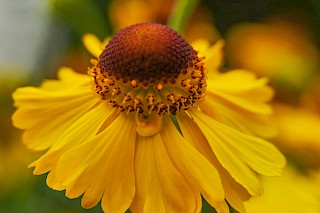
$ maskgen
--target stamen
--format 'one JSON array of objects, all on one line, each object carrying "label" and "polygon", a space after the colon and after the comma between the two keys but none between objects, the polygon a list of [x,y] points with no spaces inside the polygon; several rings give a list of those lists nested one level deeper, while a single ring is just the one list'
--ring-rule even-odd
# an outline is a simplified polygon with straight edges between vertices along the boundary
[{"label": "stamen", "polygon": [[91,64],[97,66],[98,65],[98,61],[94,59],[91,59],[90,62]]},{"label": "stamen", "polygon": [[155,100],[154,95],[148,95],[147,98],[147,100],[150,105],[153,104],[154,100]]},{"label": "stamen", "polygon": [[132,80],[131,82],[131,86],[134,88],[136,88],[138,85],[136,80]]},{"label": "stamen", "polygon": [[160,91],[164,88],[163,87],[162,84],[158,84],[156,87],[157,90]]},{"label": "stamen", "polygon": [[169,94],[167,97],[167,99],[173,103],[175,103],[175,99],[174,94]]},{"label": "stamen", "polygon": [[124,96],[122,104],[124,104],[126,102],[131,100],[131,96],[129,94],[125,94],[125,96]]}]

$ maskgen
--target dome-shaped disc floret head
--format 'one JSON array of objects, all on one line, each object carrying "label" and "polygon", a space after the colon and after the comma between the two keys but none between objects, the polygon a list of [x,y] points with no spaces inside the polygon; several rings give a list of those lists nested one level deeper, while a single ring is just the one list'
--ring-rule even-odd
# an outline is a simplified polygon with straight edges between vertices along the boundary
[{"label": "dome-shaped disc floret head", "polygon": [[138,24],[124,29],[111,39],[103,52],[100,56],[99,67],[102,73],[105,73],[109,76],[114,76],[118,79],[123,79],[134,80],[141,82],[156,80],[169,81],[172,79],[176,79],[183,69],[188,67],[188,62],[194,60],[197,56],[196,51],[175,31],[165,25],[145,23],[147,24]]},{"label": "dome-shaped disc floret head", "polygon": [[194,106],[195,102],[203,97],[205,92],[205,83],[206,75],[202,60],[204,58],[199,58],[196,51],[174,30],[164,25],[149,23],[143,23],[131,26],[124,29],[117,33],[109,42],[100,56],[99,59],[89,71],[89,74],[93,77],[94,89],[103,99],[108,100],[112,106],[117,108],[121,111],[142,113],[155,111],[159,114],[175,114],[182,109],[187,110],[190,106]]}]

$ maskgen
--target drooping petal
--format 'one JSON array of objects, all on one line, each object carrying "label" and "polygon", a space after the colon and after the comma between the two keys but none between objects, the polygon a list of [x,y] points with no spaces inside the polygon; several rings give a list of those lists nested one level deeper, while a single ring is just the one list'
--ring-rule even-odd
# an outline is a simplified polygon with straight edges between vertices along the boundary
[{"label": "drooping petal", "polygon": [[224,192],[219,175],[215,167],[212,166],[207,159],[203,156],[187,142],[183,138],[177,130],[169,118],[165,118],[163,122],[163,127],[160,133],[165,147],[172,161],[177,168],[185,177],[190,183],[193,187],[198,189],[204,197],[212,206],[228,211],[228,207],[224,201]]},{"label": "drooping petal", "polygon": [[13,115],[12,119],[14,124],[17,128],[26,129],[31,128],[35,126],[44,120],[52,120],[58,116],[62,116],[69,111],[78,109],[79,108],[89,101],[92,100],[91,102],[99,102],[91,93],[81,93],[73,91],[60,91],[61,97],[58,93],[52,94],[54,92],[49,92],[38,89],[31,87],[26,87],[24,88],[20,88],[15,91],[13,95],[15,102],[24,102],[16,111]]},{"label": "drooping petal", "polygon": [[136,135],[134,118],[120,113],[117,119],[95,137],[87,142],[82,144],[67,152],[61,157],[58,165],[56,174],[57,178],[66,189],[66,196],[73,198],[84,193],[82,200],[82,206],[85,208],[90,208],[96,205],[102,197],[101,205],[105,212],[123,212],[128,209],[133,199],[135,190],[134,169],[134,161],[135,139]]},{"label": "drooping petal", "polygon": [[[13,123],[18,128],[26,130],[23,136],[24,142],[30,149],[41,150],[47,149],[55,143],[57,137],[75,121],[99,103],[99,99],[93,93],[91,90],[90,81],[86,75],[77,74],[66,68],[59,71],[60,80],[48,80],[41,88],[27,87],[17,89],[13,94],[14,104],[18,108],[12,117]],[[72,83],[72,79],[74,80],[74,84]]]},{"label": "drooping petal", "polygon": [[131,209],[133,213],[164,212],[162,213],[169,212],[201,212],[201,201],[200,192],[194,189],[189,185],[184,177],[174,166],[163,144],[163,142],[159,134],[154,134],[156,135],[146,137],[138,135],[137,138],[136,155],[135,159],[136,193],[134,201],[130,209]]},{"label": "drooping petal", "polygon": [[214,76],[208,79],[208,89],[205,101],[198,104],[202,112],[214,119],[233,128],[245,133],[265,138],[269,138],[274,137],[277,133],[276,128],[270,124],[269,118],[271,113],[273,112],[271,107],[266,102],[272,98],[273,92],[271,88],[266,85],[267,80],[263,78],[257,80],[255,75],[249,72],[242,70],[236,70],[223,74]]},{"label": "drooping petal", "polygon": [[[255,74],[251,72],[244,70],[239,69],[241,70],[234,70],[214,76],[214,78],[212,78],[208,79],[208,81],[217,83],[214,85],[211,84],[207,87],[226,91],[231,92],[245,91],[254,87],[257,87],[265,83],[263,82],[267,80],[264,78],[260,78],[265,80],[263,80],[257,81],[257,78]],[[210,89],[210,91],[214,91],[212,90]]]},{"label": "drooping petal", "polygon": [[[73,95],[77,96],[80,93],[93,93],[87,89],[91,88],[90,77],[87,75],[76,72],[70,68],[66,67],[61,67],[57,72],[58,79],[45,79],[42,84],[38,87],[24,87],[27,88],[33,88],[32,92],[37,89],[38,93],[29,93],[31,94],[26,93],[22,98],[15,99],[15,93],[12,95],[15,100],[14,105],[18,107],[31,102],[37,100],[34,96],[34,94],[38,94],[42,95],[41,97],[45,98],[49,93],[49,99],[55,98],[62,98],[71,94],[67,93],[61,93],[61,91],[79,91]],[[19,88],[16,90],[24,90],[24,88]]]},{"label": "drooping petal", "polygon": [[61,191],[65,189],[64,188],[61,184],[59,180],[57,180],[56,173],[56,167],[53,167],[50,172],[51,173],[48,173],[46,180],[47,185],[51,188],[55,190]]},{"label": "drooping petal", "polygon": [[273,95],[273,91],[270,87],[266,86],[267,80],[268,79],[264,78],[256,79],[255,75],[249,72],[242,70],[229,71],[231,72],[213,76],[215,77],[208,78],[207,83],[207,89],[208,95],[213,96],[218,99],[224,100],[226,104],[230,105],[230,107],[238,107],[250,112],[254,113],[270,115],[272,112],[272,108],[267,104],[265,102],[270,100]]},{"label": "drooping petal", "polygon": [[265,138],[270,138],[275,136],[277,132],[276,128],[270,123],[269,118],[270,116],[263,114],[259,114],[250,112],[243,109],[239,107],[231,106],[222,99],[216,97],[209,94],[206,96],[206,100],[199,104],[202,112],[220,122],[238,130],[245,133]]},{"label": "drooping petal", "polygon": [[244,134],[227,126],[222,124],[207,116],[198,110],[193,110],[191,114],[205,136],[217,158],[224,168],[230,173],[233,178],[247,189],[250,194],[255,195],[261,195],[263,190],[259,181],[256,175],[256,172],[264,175],[273,176],[281,175],[283,168],[285,165],[286,161],[283,155],[270,143],[262,139],[252,136]]},{"label": "drooping petal", "polygon": [[249,199],[250,196],[246,190],[230,176],[228,172],[224,169],[216,158],[205,137],[200,129],[197,125],[191,118],[186,115],[182,113],[178,118],[179,125],[181,129],[183,137],[185,138],[185,140],[198,150],[201,154],[207,158],[214,167],[218,170],[223,186],[225,193],[225,197],[229,204],[239,212],[245,212],[243,202]]},{"label": "drooping petal", "polygon": [[[73,107],[77,104],[81,103],[81,101],[86,102],[87,99],[94,99],[90,84],[90,79],[85,75],[77,74],[65,68],[59,71],[59,76],[62,77],[60,80],[48,80],[43,83],[39,88],[33,87],[27,87],[19,88],[13,93],[14,105],[19,108],[17,110],[13,116],[13,124],[19,128],[23,129],[32,127],[32,125],[38,123],[38,119],[42,119],[46,116],[49,116],[53,113],[59,114],[59,109],[64,109],[63,105],[65,102],[68,108],[68,104],[74,104]],[[25,119],[26,115],[31,117],[34,119]],[[74,82],[70,81],[74,80]]]},{"label": "drooping petal", "polygon": [[35,167],[34,174],[42,174],[51,170],[57,163],[62,154],[76,146],[89,140],[96,136],[102,125],[108,117],[109,118],[111,113],[115,113],[115,111],[110,109],[108,105],[104,102],[89,111],[76,121],[67,128],[61,135],[56,137],[56,141],[47,152],[36,161]]}]

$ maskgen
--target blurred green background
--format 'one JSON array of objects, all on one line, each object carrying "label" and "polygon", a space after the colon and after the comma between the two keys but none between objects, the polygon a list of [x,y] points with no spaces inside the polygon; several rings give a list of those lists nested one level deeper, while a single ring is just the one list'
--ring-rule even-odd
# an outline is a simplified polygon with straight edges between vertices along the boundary
[{"label": "blurred green background", "polygon": [[[82,73],[86,72],[91,56],[82,45],[82,36],[86,33],[93,33],[100,39],[111,36],[119,30],[129,25],[141,22],[154,22],[166,24],[176,3],[172,0],[28,0],[0,1],[0,178],[0,212],[28,213],[32,212],[47,213],[82,212],[102,212],[100,206],[87,210],[80,208],[80,199],[70,200],[64,196],[64,192],[53,191],[45,185],[45,176],[32,176],[32,170],[26,167],[41,154],[26,149],[21,140],[21,132],[12,127],[10,118],[13,110],[11,94],[16,87],[28,85],[39,85],[44,78],[54,78],[56,70],[61,66],[68,66]],[[240,68],[250,69],[260,76],[268,76],[276,91],[274,106],[281,109],[274,119],[284,119],[283,114],[293,119],[292,115],[301,110],[316,120],[313,128],[320,127],[320,89],[319,82],[320,62],[319,58],[320,36],[320,1],[315,0],[199,0],[181,27],[182,35],[190,42],[200,39],[206,39],[212,44],[221,38],[226,40],[224,70]],[[307,137],[303,135],[293,144],[291,138],[281,134],[274,141],[289,158],[289,162],[303,174],[320,171],[320,137]],[[203,212],[214,211],[205,203]],[[319,134],[315,129],[304,133],[310,135]],[[295,134],[285,126],[280,126],[285,131]],[[308,117],[303,117],[303,122],[309,123]]]}]

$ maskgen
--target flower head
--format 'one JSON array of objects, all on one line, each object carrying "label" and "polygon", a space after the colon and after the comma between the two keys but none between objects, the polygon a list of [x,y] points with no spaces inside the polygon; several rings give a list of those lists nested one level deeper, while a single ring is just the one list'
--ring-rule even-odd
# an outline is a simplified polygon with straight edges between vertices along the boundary
[{"label": "flower head", "polygon": [[48,172],[47,184],[55,190],[66,190],[66,196],[70,198],[82,196],[82,206],[89,209],[101,201],[104,212],[123,212],[129,208],[134,212],[201,212],[201,195],[219,212],[229,212],[227,202],[240,212],[244,211],[243,201],[254,195],[262,195],[262,188],[257,174],[272,176],[281,174],[286,160],[274,146],[259,137],[268,136],[274,132],[267,126],[267,118],[273,110],[265,103],[272,97],[272,90],[266,85],[267,79],[258,79],[247,71],[234,71],[220,75],[217,70],[221,41],[211,48],[204,42],[199,42],[198,46],[192,47],[174,30],[160,24],[142,23],[123,29],[108,42],[101,54],[97,54],[100,44],[91,36],[85,37],[85,43],[90,45],[88,49],[100,58],[92,61],[93,66],[89,68],[88,75],[78,74],[67,68],[61,68],[59,72],[59,80],[47,80],[38,88],[33,87],[19,88],[13,95],[17,109],[13,117],[13,122],[16,127],[25,129],[24,140],[29,148],[37,150],[47,150],[45,154],[29,166],[35,167],[34,174],[42,174]]}]

